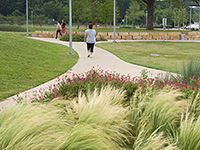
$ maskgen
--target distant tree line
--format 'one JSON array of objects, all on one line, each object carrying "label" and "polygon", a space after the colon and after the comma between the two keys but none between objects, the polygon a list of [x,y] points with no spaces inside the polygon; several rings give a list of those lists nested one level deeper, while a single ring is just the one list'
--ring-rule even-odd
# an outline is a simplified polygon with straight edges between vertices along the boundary
[{"label": "distant tree line", "polygon": [[[116,11],[118,23],[119,25],[122,24],[122,20],[128,20],[128,24],[132,26],[137,25],[146,25],[146,16],[147,18],[147,29],[153,29],[153,25],[158,24],[158,25],[162,24],[162,18],[165,17],[168,19],[168,25],[180,25],[188,22],[189,14],[189,8],[187,0],[130,0],[116,0],[117,4]],[[113,25],[113,0],[95,0],[93,3],[93,0],[72,0],[73,16],[73,23],[77,24],[77,29],[82,25],[86,25],[92,22],[99,24],[103,24],[105,27]],[[65,19],[68,23],[69,9],[69,0],[29,0],[29,19],[32,24],[38,24],[42,26],[42,24],[50,24],[54,19],[53,24],[58,20]],[[0,23],[5,23],[22,25],[25,24],[25,18],[26,10],[25,8],[26,4],[26,0],[0,0]],[[198,12],[194,11],[194,18],[198,18]],[[199,0],[192,0],[194,1],[199,2]]]}]

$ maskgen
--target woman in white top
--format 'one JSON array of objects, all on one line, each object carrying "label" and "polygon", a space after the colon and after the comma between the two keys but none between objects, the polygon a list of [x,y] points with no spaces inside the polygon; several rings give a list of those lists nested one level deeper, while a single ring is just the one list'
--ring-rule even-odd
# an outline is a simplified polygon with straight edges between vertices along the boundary
[{"label": "woman in white top", "polygon": [[56,36],[56,40],[59,32],[60,36],[62,36],[61,30],[61,26],[60,21],[57,21],[57,25]]},{"label": "woman in white top", "polygon": [[87,43],[88,57],[92,57],[93,52],[94,48],[94,45],[96,41],[96,32],[93,28],[93,24],[90,24],[89,27],[90,28],[85,31],[84,42],[86,42]]}]

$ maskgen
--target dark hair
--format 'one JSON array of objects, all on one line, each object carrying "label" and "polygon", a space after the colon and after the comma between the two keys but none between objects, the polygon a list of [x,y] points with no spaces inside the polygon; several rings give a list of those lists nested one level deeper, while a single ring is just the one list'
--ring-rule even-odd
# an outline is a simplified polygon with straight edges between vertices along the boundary
[{"label": "dark hair", "polygon": [[92,29],[93,28],[93,24],[90,24],[89,27],[89,29]]},{"label": "dark hair", "polygon": [[62,23],[60,21],[56,21],[60,24]]},{"label": "dark hair", "polygon": [[63,18],[62,22],[66,24],[65,20]]}]

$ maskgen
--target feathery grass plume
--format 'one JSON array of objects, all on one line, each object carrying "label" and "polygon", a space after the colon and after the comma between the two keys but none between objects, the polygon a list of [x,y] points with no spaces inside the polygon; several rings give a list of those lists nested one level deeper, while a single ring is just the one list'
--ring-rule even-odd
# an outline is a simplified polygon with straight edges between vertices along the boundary
[{"label": "feathery grass plume", "polygon": [[198,117],[200,114],[200,104],[199,106],[200,102],[200,90],[196,95],[195,91],[191,96],[189,103],[190,103],[188,109],[189,112],[195,114],[195,117]]},{"label": "feathery grass plume", "polygon": [[149,105],[145,110],[144,114],[149,117],[152,125],[152,131],[154,131],[159,128],[160,128],[159,131],[169,131],[170,134],[172,134],[174,129],[176,129],[178,126],[181,119],[181,115],[187,108],[187,101],[182,98],[182,94],[175,91],[170,91],[172,92],[164,93],[166,92],[161,92],[160,94],[152,98],[152,99],[149,104]]},{"label": "feathery grass plume", "polygon": [[180,100],[182,94],[179,93],[175,91],[170,91],[167,89],[163,89],[160,93],[150,91],[150,90],[145,93],[141,93],[136,91],[135,95],[132,100],[130,106],[130,112],[129,116],[130,118],[130,122],[133,124],[131,132],[134,137],[136,138],[142,129],[149,132],[149,134],[150,134],[156,130],[159,129],[159,131],[163,131],[163,134],[168,135],[169,135],[170,138],[175,136],[177,127],[179,127],[181,118],[181,114],[187,109],[187,100]]},{"label": "feathery grass plume", "polygon": [[179,149],[169,143],[164,137],[162,132],[157,134],[157,130],[155,131],[150,135],[149,136],[149,132],[142,128],[136,139],[132,149],[135,150],[177,150]]},{"label": "feathery grass plume", "polygon": [[58,98],[53,99],[50,103],[48,103],[46,107],[49,107],[49,109],[52,109],[57,111],[57,114],[59,114],[60,118],[64,119],[67,124],[68,128],[72,129],[75,124],[76,124],[78,117],[77,113],[74,110],[73,105],[70,101],[66,101],[64,98],[60,97]]},{"label": "feathery grass plume", "polygon": [[179,146],[181,150],[199,150],[200,148],[200,115],[196,121],[195,118],[195,117],[190,115],[187,111],[186,116],[182,115],[180,130],[180,132],[178,140],[178,146]]},{"label": "feathery grass plume", "polygon": [[4,111],[0,113],[0,138],[1,136],[0,145],[0,149],[15,150],[22,150],[29,149],[33,150],[44,149],[46,150],[51,149],[59,149],[63,145],[64,139],[69,131],[69,129],[64,120],[59,117],[56,111],[48,108],[43,105],[20,105],[16,106],[13,106],[4,110]]},{"label": "feathery grass plume", "polygon": [[196,59],[192,58],[189,60],[189,63],[188,61],[183,63],[181,70],[182,79],[188,79],[192,78],[197,79],[200,77],[200,60],[198,59],[194,60]]},{"label": "feathery grass plume", "polygon": [[132,124],[131,129],[131,134],[136,138],[138,135],[142,127],[146,126],[146,130],[149,130],[149,127],[151,130],[151,125],[150,125],[148,116],[144,115],[144,112],[147,107],[148,107],[152,97],[152,96],[157,93],[153,91],[151,87],[149,87],[144,91],[146,92],[142,92],[142,91],[138,89],[134,94],[133,99],[130,101],[129,114],[130,123]]},{"label": "feathery grass plume", "polygon": [[76,124],[72,129],[69,134],[63,147],[63,149],[77,149],[82,150],[89,149],[93,150],[104,149],[121,149],[121,146],[124,146],[126,140],[128,142],[127,135],[129,134],[128,129],[129,123],[127,119],[127,108],[124,108],[121,103],[123,102],[124,96],[124,92],[117,90],[113,89],[110,87],[106,87],[101,89],[100,94],[96,89],[93,93],[89,93],[85,96],[80,94],[78,102],[72,101],[74,112],[77,113],[78,118]]}]

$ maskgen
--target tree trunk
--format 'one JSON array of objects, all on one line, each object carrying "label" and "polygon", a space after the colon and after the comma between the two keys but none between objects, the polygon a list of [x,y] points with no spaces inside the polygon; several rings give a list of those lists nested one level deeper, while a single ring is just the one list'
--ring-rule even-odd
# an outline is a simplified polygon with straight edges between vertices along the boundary
[{"label": "tree trunk", "polygon": [[77,28],[78,30],[80,25],[79,14],[78,16],[77,21],[78,25],[77,23]]},{"label": "tree trunk", "polygon": [[147,24],[147,28],[145,29],[149,30],[153,30],[154,29],[153,26],[153,22],[154,10],[154,6],[155,0],[147,0],[147,7],[148,13]]},{"label": "tree trunk", "polygon": [[86,23],[86,29],[88,25],[88,20]]},{"label": "tree trunk", "polygon": [[178,30],[180,30],[180,24],[178,20]]},{"label": "tree trunk", "polygon": [[134,21],[132,19],[132,27],[134,27]]},{"label": "tree trunk", "polygon": [[95,23],[96,24],[96,28],[97,28],[98,22],[97,20]]}]

